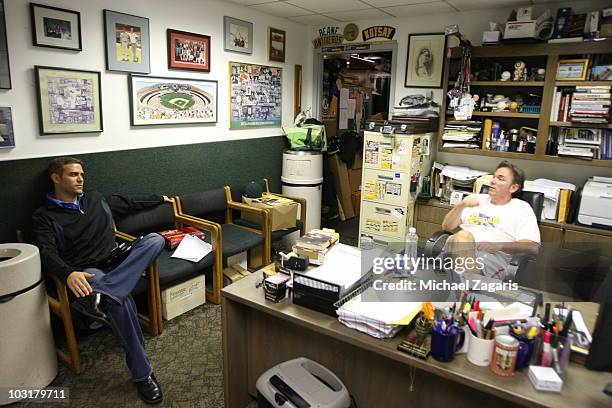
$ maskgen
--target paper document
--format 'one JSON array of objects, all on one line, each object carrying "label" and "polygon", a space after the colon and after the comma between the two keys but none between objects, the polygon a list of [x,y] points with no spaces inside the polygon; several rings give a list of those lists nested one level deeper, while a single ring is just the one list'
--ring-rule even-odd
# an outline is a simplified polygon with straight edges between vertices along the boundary
[{"label": "paper document", "polygon": [[472,180],[489,173],[482,171],[476,170],[466,167],[456,166],[452,166],[446,165],[442,171],[442,175],[455,179],[460,180]]},{"label": "paper document", "polygon": [[190,234],[184,236],[181,242],[175,251],[171,256],[173,258],[177,258],[186,260],[197,263],[212,251],[212,245]]},{"label": "paper document", "polygon": [[361,260],[361,251],[357,248],[343,244],[338,243],[329,250],[322,265],[307,272],[305,275],[314,278],[338,285],[344,289],[348,289],[360,279],[362,275]]}]

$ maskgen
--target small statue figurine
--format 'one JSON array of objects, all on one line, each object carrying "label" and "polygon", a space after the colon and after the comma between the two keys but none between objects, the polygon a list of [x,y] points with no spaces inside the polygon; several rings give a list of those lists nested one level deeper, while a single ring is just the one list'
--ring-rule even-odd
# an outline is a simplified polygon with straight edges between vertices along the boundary
[{"label": "small statue figurine", "polygon": [[546,70],[543,68],[538,68],[536,72],[535,80],[538,81],[543,81],[545,80],[545,76]]},{"label": "small statue figurine", "polygon": [[526,67],[524,62],[522,61],[517,61],[514,66],[515,70],[514,69],[514,74],[513,81],[524,81],[525,77],[525,69]]}]

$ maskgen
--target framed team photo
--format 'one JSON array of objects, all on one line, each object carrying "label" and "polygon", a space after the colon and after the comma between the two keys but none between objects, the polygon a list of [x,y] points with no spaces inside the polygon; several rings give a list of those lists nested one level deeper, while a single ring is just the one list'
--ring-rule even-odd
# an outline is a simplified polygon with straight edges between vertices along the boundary
[{"label": "framed team photo", "polygon": [[40,135],[103,132],[101,85],[101,75],[99,71],[89,71],[40,66],[35,66],[35,70],[39,116]]},{"label": "framed team photo", "polygon": [[129,82],[131,126],[186,124],[217,123],[217,81],[196,79],[158,77],[135,75],[129,75]]},{"label": "framed team photo", "polygon": [[135,16],[110,10],[104,10],[104,19],[106,50],[106,70],[139,73],[150,74],[150,41],[149,22],[148,18]]},{"label": "framed team photo", "polygon": [[49,6],[32,3],[30,3],[31,22],[33,42],[33,46],[56,48],[79,51],[82,51],[81,27],[80,12]]},{"label": "framed team photo", "polygon": [[175,69],[192,70],[203,72],[210,72],[210,43],[211,45],[210,36],[170,29],[167,30],[168,53],[168,69]]}]

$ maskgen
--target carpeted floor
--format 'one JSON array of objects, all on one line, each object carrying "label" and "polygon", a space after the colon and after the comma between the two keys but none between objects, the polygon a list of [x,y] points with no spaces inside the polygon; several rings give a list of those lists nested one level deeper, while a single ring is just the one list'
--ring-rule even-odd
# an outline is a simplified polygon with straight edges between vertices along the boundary
[{"label": "carpeted floor", "polygon": [[[156,337],[146,336],[146,348],[164,394],[163,407],[186,407],[219,408],[224,406],[220,305],[203,305],[166,323],[163,333]],[[81,407],[138,407],[149,406],[141,401],[130,379],[130,374],[124,361],[124,352],[109,329],[103,329],[92,335],[79,339],[79,346],[81,351],[82,373],[76,376],[60,363],[58,376],[50,386],[68,387],[70,406]],[[26,404],[20,403],[12,406],[22,406],[41,407],[40,403],[31,403]],[[67,405],[57,403],[52,405]]]},{"label": "carpeted floor", "polygon": [[[223,368],[221,322],[221,310],[219,305],[206,304],[165,323],[163,334],[156,337],[150,337],[145,334],[146,348],[164,395],[164,400],[158,407],[182,407],[219,408],[224,407],[223,384]],[[130,374],[125,363],[123,351],[108,327],[78,340],[81,353],[82,373],[76,376],[63,365],[59,364],[59,374],[50,386],[69,388],[69,406],[80,407],[141,407],[148,406],[141,401],[130,379]],[[336,229],[340,234],[342,243],[357,246],[359,218],[354,218],[346,221],[334,223],[326,226]],[[40,407],[40,403],[13,403],[12,408],[25,406]],[[42,405],[67,406],[65,403],[46,404]]]}]

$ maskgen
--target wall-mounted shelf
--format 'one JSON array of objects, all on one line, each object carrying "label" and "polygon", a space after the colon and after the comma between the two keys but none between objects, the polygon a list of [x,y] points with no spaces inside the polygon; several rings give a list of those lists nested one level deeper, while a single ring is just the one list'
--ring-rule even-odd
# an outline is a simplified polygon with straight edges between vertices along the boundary
[{"label": "wall-mounted shelf", "polygon": [[551,123],[550,121],[550,126],[562,127],[581,128],[589,128],[608,129],[612,129],[612,124],[608,123],[609,124],[590,124],[586,123],[568,122],[564,122],[552,121]]},{"label": "wall-mounted shelf", "polygon": [[[520,118],[539,119],[541,114],[535,114],[515,112],[484,112],[474,111],[472,116],[493,117],[501,117]],[[446,112],[450,115],[454,113],[451,111]]]},{"label": "wall-mounted shelf", "polygon": [[[612,168],[612,160],[588,160],[570,157],[546,156],[546,149],[551,127],[612,129],[612,124],[588,124],[568,122],[550,121],[551,106],[557,87],[572,86],[612,86],[612,81],[558,81],[555,76],[559,60],[575,55],[600,54],[612,55],[612,40],[605,41],[558,44],[537,43],[528,45],[507,45],[484,47],[472,47],[471,52],[472,59],[490,59],[505,62],[530,57],[536,57],[545,60],[546,77],[544,81],[472,81],[471,86],[509,87],[528,88],[527,92],[541,93],[541,114],[513,112],[474,112],[472,120],[484,117],[508,118],[507,121],[512,120],[512,127],[530,126],[538,130],[537,134],[535,154],[491,151],[479,149],[457,148],[443,148],[442,138],[446,121],[452,121],[452,111],[447,110],[447,98],[443,99],[441,109],[447,115],[440,115],[439,126],[438,151],[448,153],[542,161],[544,162],[570,164]],[[461,51],[458,46],[450,51],[451,59],[461,58]],[[443,88],[443,96],[453,86],[454,81],[445,80]],[[444,78],[449,78],[450,61],[446,61]],[[503,88],[498,93],[504,93]]]}]

